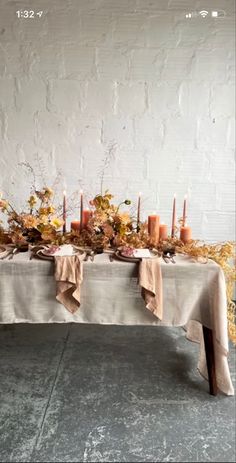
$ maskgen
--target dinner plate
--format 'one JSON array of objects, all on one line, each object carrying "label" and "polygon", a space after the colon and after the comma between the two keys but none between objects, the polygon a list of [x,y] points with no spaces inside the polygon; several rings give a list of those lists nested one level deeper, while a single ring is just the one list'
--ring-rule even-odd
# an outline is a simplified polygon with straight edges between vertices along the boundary
[{"label": "dinner plate", "polygon": [[43,249],[40,249],[36,251],[34,255],[41,259],[46,260],[52,261],[54,260],[54,256],[45,255],[43,252]]},{"label": "dinner plate", "polygon": [[139,258],[131,257],[132,256],[128,257],[124,256],[118,251],[116,251],[115,254],[116,257],[120,260],[128,262],[134,262],[132,263],[138,262],[142,259]]},{"label": "dinner plate", "polygon": [[[137,257],[127,256],[122,255],[119,250],[115,252],[115,256],[119,259],[127,262],[131,262],[136,263],[134,262],[139,262],[143,259],[141,257]],[[153,258],[158,257],[158,253],[156,252],[150,251],[151,255],[152,254],[150,258]]]},{"label": "dinner plate", "polygon": [[[78,253],[78,250],[71,246],[72,248],[72,253],[68,251],[68,255],[66,252],[66,248],[65,250],[65,254],[58,254],[58,251],[63,251],[62,247],[59,246],[57,250],[53,253],[48,252],[50,248],[51,247],[45,247],[45,248],[41,250],[42,254],[47,257],[63,256],[69,256],[74,255]],[[70,249],[71,251],[71,248]]]},{"label": "dinner plate", "polygon": [[[45,260],[54,261],[54,257],[57,257],[53,255],[44,254],[44,249],[40,249],[36,251],[35,256],[36,256],[41,259]],[[79,253],[78,249],[73,255],[79,255],[84,258],[83,259],[83,261],[87,253],[80,251]],[[65,255],[64,257],[66,257]]]},{"label": "dinner plate", "polygon": [[4,253],[6,253],[8,249],[7,246],[0,245],[0,257],[4,255],[6,254]]}]

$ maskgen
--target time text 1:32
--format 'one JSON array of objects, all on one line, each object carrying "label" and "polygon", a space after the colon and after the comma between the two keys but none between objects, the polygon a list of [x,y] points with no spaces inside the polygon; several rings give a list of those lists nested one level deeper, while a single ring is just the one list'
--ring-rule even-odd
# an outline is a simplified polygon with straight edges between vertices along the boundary
[{"label": "time text 1:32", "polygon": [[19,10],[17,11],[16,12],[17,18],[31,19],[40,18],[42,17],[43,13],[43,11],[36,11],[38,12],[31,10]]}]

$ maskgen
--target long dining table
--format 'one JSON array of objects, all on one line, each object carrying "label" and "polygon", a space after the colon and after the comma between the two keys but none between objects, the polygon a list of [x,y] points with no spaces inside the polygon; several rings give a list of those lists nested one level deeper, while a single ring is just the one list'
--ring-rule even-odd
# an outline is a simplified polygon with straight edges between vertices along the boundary
[{"label": "long dining table", "polygon": [[27,323],[80,323],[130,325],[180,326],[185,327],[188,339],[199,342],[199,350],[198,369],[203,376],[209,380],[210,394],[216,395],[218,390],[228,395],[233,395],[234,391],[230,375],[227,356],[228,351],[227,312],[226,287],[223,271],[216,263],[210,260],[206,263],[198,262],[187,256],[179,255],[175,256],[175,263],[160,260],[163,284],[163,317],[161,321],[147,309],[141,295],[141,289],[138,283],[138,264],[115,259],[111,261],[106,253],[96,255],[94,261],[89,260],[83,263],[83,280],[81,290],[81,305],[73,315],[65,307],[56,300],[56,284],[54,276],[54,262],[35,258],[31,259],[29,252],[16,254],[12,260],[7,258],[0,260],[0,324]]}]

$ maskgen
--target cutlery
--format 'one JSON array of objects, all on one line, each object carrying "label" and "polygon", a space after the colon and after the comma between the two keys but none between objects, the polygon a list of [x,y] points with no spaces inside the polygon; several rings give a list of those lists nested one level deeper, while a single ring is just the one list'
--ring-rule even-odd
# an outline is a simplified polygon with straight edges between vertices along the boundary
[{"label": "cutlery", "polygon": [[84,262],[88,261],[89,254],[87,251],[84,259]]},{"label": "cutlery", "polygon": [[163,260],[167,263],[171,262],[171,263],[175,264],[176,262],[174,258],[175,254],[175,248],[173,247],[174,248],[170,247],[172,248],[167,248],[163,249],[162,254]]},{"label": "cutlery", "polygon": [[18,248],[14,248],[12,252],[10,254],[8,258],[8,260],[9,260],[13,259],[14,255],[19,252],[19,249]]},{"label": "cutlery", "polygon": [[12,255],[13,249],[9,249],[11,250],[8,250],[4,256],[0,258],[1,260],[5,259],[9,256],[10,256],[11,253]]},{"label": "cutlery", "polygon": [[169,251],[166,256],[167,256],[168,259],[170,259],[170,261],[174,264],[177,262],[175,261],[173,255],[174,257],[174,254],[170,254]]},{"label": "cutlery", "polygon": [[165,256],[167,255],[165,255],[163,253],[162,258],[164,261],[164,262],[168,264],[169,263],[169,259]]}]

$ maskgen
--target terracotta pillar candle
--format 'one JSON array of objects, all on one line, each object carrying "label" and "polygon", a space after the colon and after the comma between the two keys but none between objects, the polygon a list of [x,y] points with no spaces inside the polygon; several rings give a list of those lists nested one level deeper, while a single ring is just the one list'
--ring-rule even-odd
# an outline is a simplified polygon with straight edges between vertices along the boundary
[{"label": "terracotta pillar candle", "polygon": [[159,239],[162,240],[166,240],[168,237],[168,228],[167,224],[161,223],[159,229]]},{"label": "terracotta pillar candle", "polygon": [[184,225],[186,226],[182,226],[180,230],[180,240],[184,243],[186,243],[192,239],[192,231],[190,226]]},{"label": "terracotta pillar candle", "polygon": [[63,229],[63,233],[66,233],[66,212],[67,208],[66,195],[66,191],[63,191],[63,222],[64,220]]},{"label": "terracotta pillar candle", "polygon": [[139,230],[140,220],[141,204],[141,193],[139,193],[138,200],[137,216],[137,230]]},{"label": "terracotta pillar candle", "polygon": [[184,198],[183,213],[183,226],[185,226],[187,215],[187,196],[186,194]]},{"label": "terracotta pillar candle", "polygon": [[80,222],[79,220],[75,220],[71,222],[71,230],[78,231],[79,233],[80,229]]},{"label": "terracotta pillar candle", "polygon": [[92,211],[91,211],[87,209],[85,210],[83,210],[83,226],[85,229],[87,225],[89,221],[89,219],[90,219],[92,215]]},{"label": "terracotta pillar candle", "polygon": [[159,239],[159,235],[160,217],[157,215],[153,215],[155,214],[148,216],[148,231],[150,238],[151,242],[155,245],[158,243]]},{"label": "terracotta pillar candle", "polygon": [[174,195],[173,203],[172,218],[171,236],[173,239],[175,235],[176,216],[176,195]]},{"label": "terracotta pillar candle", "polygon": [[83,227],[83,190],[81,190],[80,193],[80,231],[82,231]]}]

